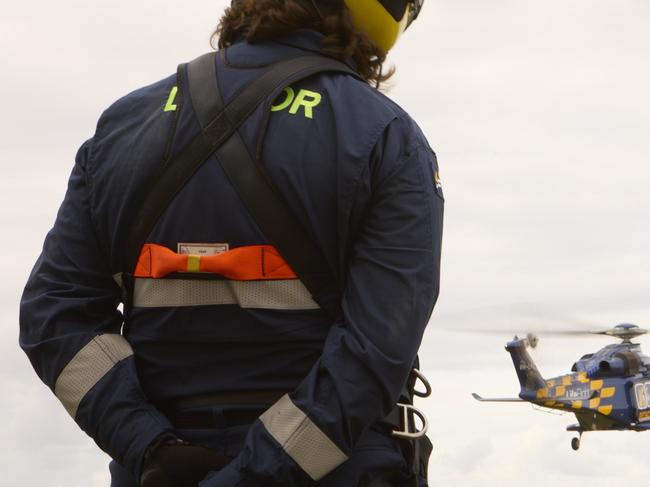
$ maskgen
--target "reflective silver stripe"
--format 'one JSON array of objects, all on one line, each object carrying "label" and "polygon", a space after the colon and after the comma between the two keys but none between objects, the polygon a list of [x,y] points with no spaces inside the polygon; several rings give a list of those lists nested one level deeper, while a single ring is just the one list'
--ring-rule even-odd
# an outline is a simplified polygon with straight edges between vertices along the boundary
[{"label": "reflective silver stripe", "polygon": [[319,480],[348,459],[346,455],[298,408],[293,403],[286,394],[274,405],[263,414],[260,419],[268,431],[280,444],[289,456],[315,481]]},{"label": "reflective silver stripe", "polygon": [[235,304],[243,308],[256,308],[280,310],[304,310],[319,309],[318,304],[312,299],[310,294],[300,280],[276,280],[254,281],[161,279],[149,279],[139,278],[135,280],[134,297],[134,307],[173,307]]},{"label": "reflective silver stripe", "polygon": [[116,364],[123,359],[133,355],[133,351],[130,345],[122,336],[113,334],[105,334],[94,338],[74,356],[60,374],[55,385],[55,394],[62,403],[70,415],[74,418],[80,403],[87,393]]}]

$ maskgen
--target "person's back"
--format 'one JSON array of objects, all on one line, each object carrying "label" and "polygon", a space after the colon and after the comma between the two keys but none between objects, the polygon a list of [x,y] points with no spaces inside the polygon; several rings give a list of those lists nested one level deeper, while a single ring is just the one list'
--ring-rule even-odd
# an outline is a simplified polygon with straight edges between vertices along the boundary
[{"label": "person's back", "polygon": [[[279,96],[262,104],[238,131],[247,148],[325,256],[339,289],[340,317],[322,310],[265,236],[215,159],[211,157],[173,199],[148,237],[136,269],[128,327],[121,336],[122,317],[114,308],[128,290],[121,289],[124,245],[134,207],[160,165],[171,164],[201,129],[184,70],[179,74],[124,97],[103,114],[94,137],[81,148],[65,202],[25,292],[21,320],[21,342],[37,370],[81,426],[116,460],[111,467],[114,486],[137,486],[145,450],[143,486],[156,454],[179,438],[235,460],[200,485],[312,485],[355,485],[382,472],[414,473],[398,442],[380,421],[393,410],[407,380],[438,291],[442,198],[437,182],[435,157],[418,128],[401,109],[359,78],[343,73],[319,73],[278,90]],[[250,44],[242,33],[215,57],[218,88],[226,104],[277,61],[320,51],[325,36],[308,29]],[[241,278],[241,268],[259,262],[255,275]]]}]

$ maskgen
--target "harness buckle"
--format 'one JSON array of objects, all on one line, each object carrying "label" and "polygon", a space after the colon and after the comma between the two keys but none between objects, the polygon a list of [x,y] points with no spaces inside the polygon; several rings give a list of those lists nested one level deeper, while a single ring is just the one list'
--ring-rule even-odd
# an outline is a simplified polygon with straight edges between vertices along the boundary
[{"label": "harness buckle", "polygon": [[[396,403],[401,413],[401,425],[402,429],[392,430],[392,437],[408,439],[417,439],[425,436],[428,429],[428,421],[424,413],[411,404],[403,403]],[[413,418],[418,417],[422,423],[422,427],[418,429]]]}]

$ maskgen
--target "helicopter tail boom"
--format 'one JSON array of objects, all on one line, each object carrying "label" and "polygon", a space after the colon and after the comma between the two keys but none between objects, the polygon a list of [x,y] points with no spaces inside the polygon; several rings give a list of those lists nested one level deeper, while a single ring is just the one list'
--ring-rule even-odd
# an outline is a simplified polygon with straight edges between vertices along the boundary
[{"label": "helicopter tail boom", "polygon": [[523,392],[526,391],[534,391],[546,386],[546,382],[539,372],[535,364],[527,351],[528,342],[527,339],[520,339],[516,337],[506,345],[506,349],[511,355],[516,372]]}]

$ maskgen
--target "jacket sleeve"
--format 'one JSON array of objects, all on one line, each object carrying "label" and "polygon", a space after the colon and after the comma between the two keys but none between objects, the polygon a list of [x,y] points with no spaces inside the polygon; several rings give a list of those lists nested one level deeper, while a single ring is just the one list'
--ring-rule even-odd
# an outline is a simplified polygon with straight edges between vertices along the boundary
[{"label": "jacket sleeve", "polygon": [[96,236],[89,203],[89,187],[85,167],[93,140],[85,143],[79,151],[64,200],[59,210],[54,226],[46,238],[42,252],[29,278],[21,301],[20,320],[20,344],[43,382],[52,389],[67,411],[79,425],[105,451],[137,477],[144,451],[152,439],[170,429],[169,423],[147,400],[139,384],[131,345],[120,334],[122,315],[117,309],[121,295],[120,288],[111,276],[109,260],[104,249]]},{"label": "jacket sleeve", "polygon": [[300,386],[273,406],[251,427],[243,451],[227,468],[206,478],[200,487],[304,486],[313,485],[347,460],[362,432],[370,425],[390,412],[407,380],[426,326],[438,295],[443,207],[435,156],[415,127],[405,131],[404,122],[391,123],[375,150],[374,161],[361,185],[368,186],[371,197],[347,267],[346,285],[342,299],[343,319],[332,327],[320,358]]}]

